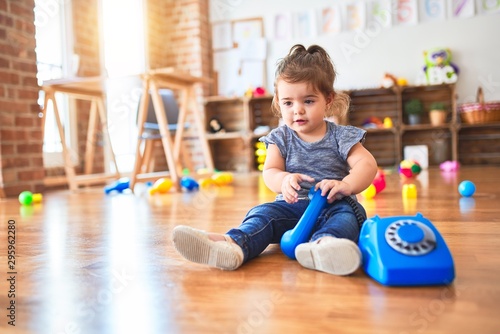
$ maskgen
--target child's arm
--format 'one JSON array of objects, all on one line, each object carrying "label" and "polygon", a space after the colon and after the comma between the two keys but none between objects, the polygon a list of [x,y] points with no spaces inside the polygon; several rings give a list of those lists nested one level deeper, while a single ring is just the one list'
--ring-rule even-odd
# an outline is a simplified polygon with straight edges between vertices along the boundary
[{"label": "child's arm", "polygon": [[290,203],[294,203],[298,201],[298,196],[297,191],[301,189],[299,183],[303,181],[314,182],[313,178],[304,174],[289,173],[285,169],[285,161],[276,145],[270,144],[267,149],[266,158],[263,170],[263,175],[264,181],[267,187],[274,192],[282,194],[286,202]]},{"label": "child's arm", "polygon": [[332,180],[322,180],[316,185],[315,189],[322,188],[322,195],[328,194],[328,201],[331,202],[336,199],[360,193],[368,187],[373,181],[378,169],[376,161],[372,154],[360,143],[353,146],[348,155],[347,161],[351,169],[349,174],[342,181]]}]

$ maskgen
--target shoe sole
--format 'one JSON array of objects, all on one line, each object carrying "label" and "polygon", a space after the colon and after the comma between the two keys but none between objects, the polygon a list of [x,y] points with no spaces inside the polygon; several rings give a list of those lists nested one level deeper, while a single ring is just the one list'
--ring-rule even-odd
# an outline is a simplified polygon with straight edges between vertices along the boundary
[{"label": "shoe sole", "polygon": [[305,243],[296,247],[295,254],[298,262],[306,268],[320,271],[336,275],[349,275],[358,269],[361,264],[361,253],[357,245],[353,242],[347,239],[335,239],[324,244],[310,243]]},{"label": "shoe sole", "polygon": [[216,242],[209,239],[207,233],[185,226],[176,226],[173,231],[173,241],[175,249],[185,258],[190,261],[193,262],[224,270],[236,270],[242,263],[242,257],[238,256],[236,248],[236,245],[231,245],[227,242]]}]

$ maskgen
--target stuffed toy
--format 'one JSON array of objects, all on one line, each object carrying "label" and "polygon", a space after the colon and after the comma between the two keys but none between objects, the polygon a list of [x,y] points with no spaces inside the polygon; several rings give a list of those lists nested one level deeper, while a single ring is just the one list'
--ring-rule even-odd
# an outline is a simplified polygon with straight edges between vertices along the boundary
[{"label": "stuffed toy", "polygon": [[209,124],[210,132],[213,133],[225,133],[225,129],[222,124],[218,119],[214,117],[215,118],[210,119]]},{"label": "stuffed toy", "polygon": [[454,83],[457,81],[459,70],[457,66],[451,62],[451,50],[447,48],[438,48],[424,51],[425,63],[424,71],[427,83],[428,84],[433,84]]}]

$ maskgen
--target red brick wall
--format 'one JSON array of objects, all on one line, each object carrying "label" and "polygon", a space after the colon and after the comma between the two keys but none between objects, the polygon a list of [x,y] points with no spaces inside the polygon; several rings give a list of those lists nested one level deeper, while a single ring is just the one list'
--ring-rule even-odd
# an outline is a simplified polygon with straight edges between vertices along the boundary
[{"label": "red brick wall", "polygon": [[21,191],[26,190],[37,192],[43,188],[44,169],[39,167],[43,165],[41,120],[39,116],[40,109],[37,102],[39,88],[36,79],[36,66],[33,0],[2,0],[0,4],[0,196],[17,196]]},{"label": "red brick wall", "polygon": [[[0,196],[16,196],[22,190],[42,191],[45,173],[54,173],[43,169],[41,124],[38,115],[40,110],[36,103],[39,89],[36,80],[36,63],[34,29],[33,0],[1,0],[0,5]],[[173,67],[201,76],[212,77],[212,66],[208,0],[148,0],[148,26],[149,36],[148,45],[149,68]],[[74,53],[80,56],[79,76],[92,76],[99,75],[101,70],[99,45],[98,0],[72,0],[74,25]],[[78,151],[81,158],[84,154],[88,121],[89,103],[79,101],[76,105],[76,110],[71,112],[77,115],[79,145]],[[194,160],[200,159],[199,144],[194,140],[186,144]],[[97,148],[94,172],[102,171],[104,158],[102,151]],[[198,97],[210,95],[210,84],[199,87]],[[100,132],[96,137],[90,140],[100,146],[102,142],[102,136]]]}]

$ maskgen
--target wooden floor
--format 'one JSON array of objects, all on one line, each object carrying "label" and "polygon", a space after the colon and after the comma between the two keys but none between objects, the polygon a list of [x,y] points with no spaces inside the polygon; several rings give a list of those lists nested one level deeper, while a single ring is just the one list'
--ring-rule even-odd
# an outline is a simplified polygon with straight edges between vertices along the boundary
[{"label": "wooden floor", "polygon": [[[362,269],[347,277],[338,277],[302,268],[297,262],[287,259],[276,245],[272,245],[258,258],[231,273],[188,263],[175,252],[170,238],[173,227],[180,224],[221,232],[238,225],[249,207],[274,198],[262,185],[258,175],[238,175],[233,186],[205,191],[154,196],[125,194],[105,196],[101,187],[75,192],[62,191],[46,193],[42,204],[23,209],[14,199],[0,201],[0,333],[341,333],[500,333],[500,167],[461,168],[458,173],[442,174],[436,168],[424,172],[417,178],[418,200],[405,206],[401,196],[402,181],[397,173],[387,174],[387,188],[371,201],[363,201],[369,216],[413,215],[418,211],[433,222],[445,239],[455,260],[456,280],[449,286],[421,287],[385,287],[366,276]],[[478,190],[472,198],[461,198],[457,191],[458,183],[465,179],[473,180]],[[8,233],[15,228],[15,268],[8,268]],[[15,315],[15,327],[9,325],[9,314]],[[15,313],[7,309],[15,301]]]}]

